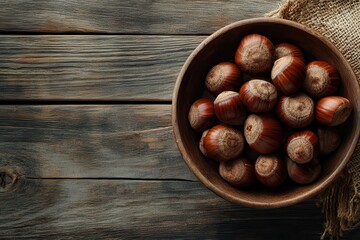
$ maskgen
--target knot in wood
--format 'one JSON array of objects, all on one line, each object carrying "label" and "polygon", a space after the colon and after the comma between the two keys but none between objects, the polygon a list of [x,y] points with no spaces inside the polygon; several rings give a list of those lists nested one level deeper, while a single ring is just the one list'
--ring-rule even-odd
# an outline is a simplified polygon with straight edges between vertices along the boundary
[{"label": "knot in wood", "polygon": [[7,192],[12,192],[16,190],[19,186],[23,179],[23,175],[16,169],[12,168],[5,167],[7,168],[0,168],[0,193]]}]

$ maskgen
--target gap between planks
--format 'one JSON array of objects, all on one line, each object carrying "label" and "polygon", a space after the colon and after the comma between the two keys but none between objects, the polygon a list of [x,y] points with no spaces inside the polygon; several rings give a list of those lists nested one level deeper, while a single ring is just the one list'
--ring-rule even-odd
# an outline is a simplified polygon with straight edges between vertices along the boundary
[{"label": "gap between planks", "polygon": [[172,104],[172,101],[158,99],[160,100],[148,100],[144,99],[134,100],[62,100],[55,100],[57,99],[51,100],[22,100],[2,99],[4,100],[0,100],[0,105],[126,105],[145,105],[143,104],[150,105],[161,105]]},{"label": "gap between planks", "polygon": [[111,181],[136,181],[143,182],[141,181],[158,182],[199,182],[196,180],[185,179],[171,178],[132,178],[112,177],[101,177],[97,178],[81,177],[58,177],[54,178],[48,177],[25,177],[25,179],[36,180],[95,180],[104,181],[102,180]]},{"label": "gap between planks", "polygon": [[23,36],[21,35],[29,36],[33,35],[38,36],[47,36],[51,35],[58,36],[151,36],[172,37],[180,37],[195,36],[206,37],[212,34],[210,33],[118,33],[96,32],[75,32],[77,31],[71,32],[52,32],[54,33],[48,32],[29,32],[23,31],[25,32],[19,31],[0,31],[0,36],[4,35],[11,36]]}]

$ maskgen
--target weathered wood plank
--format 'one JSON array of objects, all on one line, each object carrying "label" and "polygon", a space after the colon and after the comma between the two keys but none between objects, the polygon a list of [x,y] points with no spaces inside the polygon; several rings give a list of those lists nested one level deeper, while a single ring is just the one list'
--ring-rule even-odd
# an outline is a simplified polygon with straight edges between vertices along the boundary
[{"label": "weathered wood plank", "polygon": [[[301,204],[281,209],[263,210],[251,209],[229,203],[203,187],[199,182],[153,181],[95,180],[26,180],[25,184],[17,192],[0,194],[1,209],[0,220],[0,229],[1,237],[18,239],[22,237],[47,239],[57,237],[63,238],[110,239],[126,239],[130,238],[145,239],[153,238],[172,239],[314,239],[318,239],[322,231],[322,225],[323,219],[319,209],[315,205],[315,201],[311,200]],[[353,235],[360,237],[359,231]]]},{"label": "weathered wood plank", "polygon": [[108,36],[88,35],[84,36],[74,35],[43,35],[27,36],[8,35],[0,37],[0,100],[145,100],[161,100],[170,101],[174,85],[178,74],[187,57],[204,38],[200,36]]},{"label": "weathered wood plank", "polygon": [[129,1],[107,0],[102,1],[94,0],[80,0],[76,1],[60,0],[56,1],[38,0],[8,0],[0,2],[0,31],[51,32],[91,32],[165,34],[208,34],[225,25],[238,20],[261,16],[265,13],[277,7],[279,0],[211,0],[183,1],[173,0],[141,1],[133,0]]},{"label": "weathered wood plank", "polygon": [[166,179],[171,178],[191,180],[196,179],[182,160],[173,137],[170,119],[171,113],[170,105],[65,105],[61,106],[57,105],[26,106],[22,105],[1,105],[0,110],[0,167],[9,166],[17,166],[22,168],[24,175],[28,177],[51,178],[135,178]]}]

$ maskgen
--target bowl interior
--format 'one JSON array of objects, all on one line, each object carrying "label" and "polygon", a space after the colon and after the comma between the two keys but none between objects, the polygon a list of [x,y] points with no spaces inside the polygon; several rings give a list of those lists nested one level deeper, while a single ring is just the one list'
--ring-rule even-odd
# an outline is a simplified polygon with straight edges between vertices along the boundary
[{"label": "bowl interior", "polygon": [[[279,19],[258,18],[234,23],[223,28],[216,32],[201,43],[189,57],[180,73],[174,90],[173,101],[173,124],[175,137],[180,151],[186,163],[200,181],[207,187],[222,197],[230,201],[253,207],[280,207],[290,205],[311,197],[315,195],[328,186],[342,171],[349,159],[356,145],[359,133],[359,88],[355,76],[347,62],[334,46],[317,33],[299,24],[285,20]],[[191,105],[195,100],[201,97],[204,91],[204,78],[211,67],[222,61],[233,61],[235,51],[241,39],[246,35],[251,33],[257,33],[266,36],[274,43],[287,42],[295,44],[308,54],[308,58],[328,61],[338,69],[342,80],[341,94],[349,99],[353,105],[353,113],[346,123],[343,140],[341,145],[336,152],[325,158],[322,165],[323,169],[320,178],[312,184],[301,186],[295,185],[290,183],[278,189],[268,189],[261,187],[255,187],[247,190],[235,188],[223,180],[218,173],[217,163],[204,157],[199,150],[198,146],[200,135],[192,130],[188,122],[188,112]]]}]

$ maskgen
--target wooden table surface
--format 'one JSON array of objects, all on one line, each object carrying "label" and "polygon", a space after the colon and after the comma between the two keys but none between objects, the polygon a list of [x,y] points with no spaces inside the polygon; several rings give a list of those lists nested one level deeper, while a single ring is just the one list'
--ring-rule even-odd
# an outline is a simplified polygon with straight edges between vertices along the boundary
[{"label": "wooden table surface", "polygon": [[[98,0],[26,0],[5,0],[0,2],[0,239],[38,238],[49,239],[53,238],[118,239],[139,238],[222,239],[319,239],[322,232],[324,218],[314,199],[287,208],[267,210],[252,209],[229,203],[208,190],[196,179],[182,160],[172,135],[171,118],[171,98],[176,77],[187,57],[202,40],[221,27],[238,20],[260,16],[278,6],[279,0],[198,0],[194,1],[174,0],[138,1]],[[345,239],[360,239],[360,230],[345,235]]]}]

